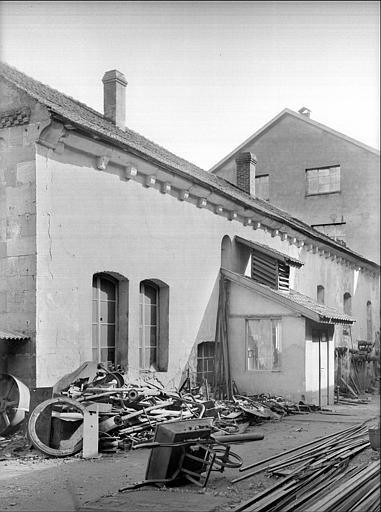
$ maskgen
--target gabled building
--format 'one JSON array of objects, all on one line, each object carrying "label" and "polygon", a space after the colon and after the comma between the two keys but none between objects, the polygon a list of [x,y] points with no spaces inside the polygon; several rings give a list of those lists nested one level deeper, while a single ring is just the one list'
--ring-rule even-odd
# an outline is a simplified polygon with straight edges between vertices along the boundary
[{"label": "gabled building", "polygon": [[380,155],[379,151],[313,120],[308,109],[302,108],[298,113],[286,108],[210,169],[213,174],[224,178],[235,185],[239,179],[236,160],[242,152],[253,153],[252,162],[255,169],[255,178],[253,184],[253,194],[284,210],[357,252],[374,261],[379,262],[380,250]]},{"label": "gabled building", "polygon": [[[227,383],[234,380],[243,393],[279,392],[291,398],[325,402],[333,400],[333,349],[343,327],[353,326],[357,336],[372,336],[377,328],[379,266],[282,210],[250,194],[252,167],[244,154],[240,188],[180,158],[124,126],[126,79],[115,69],[104,75],[104,115],[2,63],[0,73],[1,240],[0,245],[0,373],[10,373],[32,387],[48,387],[87,360],[123,367],[129,377],[155,375],[164,385],[178,387],[186,370],[197,381],[219,379],[221,370],[213,366],[223,344],[230,363],[224,368]],[[345,292],[351,294],[352,310],[349,314],[316,301],[317,286],[324,287],[327,305],[339,304]],[[373,315],[367,323],[367,310]]]}]

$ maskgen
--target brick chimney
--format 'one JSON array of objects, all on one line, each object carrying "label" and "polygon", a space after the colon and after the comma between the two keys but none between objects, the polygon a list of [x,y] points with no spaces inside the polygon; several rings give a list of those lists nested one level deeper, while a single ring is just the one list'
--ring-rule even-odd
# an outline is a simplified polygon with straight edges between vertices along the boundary
[{"label": "brick chimney", "polygon": [[253,153],[249,152],[244,152],[239,154],[236,158],[236,167],[237,185],[240,189],[249,194],[253,196],[255,195],[255,168],[257,161],[257,157]]},{"label": "brick chimney", "polygon": [[110,70],[104,74],[102,81],[104,85],[104,117],[112,122],[121,129],[125,129],[126,100],[125,102],[125,91],[127,84],[125,76],[117,70]]}]

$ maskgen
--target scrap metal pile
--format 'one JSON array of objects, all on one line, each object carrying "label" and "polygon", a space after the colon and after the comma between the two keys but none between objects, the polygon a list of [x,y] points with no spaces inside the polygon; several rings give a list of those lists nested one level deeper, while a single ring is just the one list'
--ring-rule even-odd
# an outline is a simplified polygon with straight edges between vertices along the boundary
[{"label": "scrap metal pile", "polygon": [[368,427],[363,424],[351,427],[334,434],[329,435],[283,453],[241,468],[240,472],[255,468],[255,470],[234,480],[235,483],[266,471],[268,475],[281,477],[273,486],[257,494],[234,509],[234,512],[248,511],[253,512],[262,512],[271,510],[271,512],[318,512],[356,512],[360,511],[375,512],[380,510],[380,497],[379,490],[380,468],[379,459],[369,464],[349,465],[349,461],[355,456],[369,447]]},{"label": "scrap metal pile", "polygon": [[[253,397],[233,395],[232,400],[206,400],[202,395],[181,391],[170,391],[154,379],[139,379],[139,381],[125,381],[125,376],[117,372],[108,372],[101,369],[94,379],[82,378],[80,371],[73,379],[65,378],[55,390],[55,397],[38,405],[29,416],[28,432],[34,446],[46,454],[59,457],[72,455],[80,451],[83,432],[83,417],[86,410],[96,410],[99,417],[99,451],[104,452],[115,452],[119,449],[129,449],[133,446],[152,440],[156,428],[159,423],[207,417],[213,418],[212,433],[217,436],[243,434],[249,425],[254,425],[266,420],[277,420],[287,414],[298,414],[311,411],[314,406],[308,406],[287,401],[283,398],[260,395]],[[49,419],[47,415],[48,408],[51,415],[48,434],[46,431]]]},{"label": "scrap metal pile", "polygon": [[[57,457],[64,457],[74,455],[82,449],[84,433],[84,417],[88,411],[96,412],[98,420],[98,449],[102,452],[115,452],[119,449],[126,450],[138,444],[151,441],[155,434],[155,429],[160,423],[191,419],[212,418],[212,430],[214,436],[243,435],[247,427],[269,420],[278,420],[288,414],[304,414],[321,409],[316,406],[288,401],[279,396],[259,395],[249,397],[236,394],[229,400],[210,400],[208,394],[203,396],[198,388],[173,390],[166,389],[156,378],[148,374],[134,381],[118,371],[110,371],[91,362],[87,362],[70,374],[64,376],[54,385],[49,396],[42,399],[31,401],[27,426],[28,436],[34,446],[44,454]],[[17,400],[23,396],[20,390],[26,388],[29,404],[29,390],[14,378],[6,375],[2,380],[6,396],[1,402],[5,411],[3,415],[7,420],[0,431],[0,435],[14,434],[15,430],[22,425],[25,414],[28,410],[25,394],[22,404],[22,414],[17,412]],[[12,420],[15,424],[10,431],[9,424]]]}]

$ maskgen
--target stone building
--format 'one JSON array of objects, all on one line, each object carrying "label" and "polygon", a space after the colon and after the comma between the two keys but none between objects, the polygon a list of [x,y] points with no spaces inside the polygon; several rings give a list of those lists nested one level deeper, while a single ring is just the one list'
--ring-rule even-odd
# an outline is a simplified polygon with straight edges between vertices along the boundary
[{"label": "stone building", "polygon": [[368,258],[379,263],[380,249],[379,243],[380,237],[380,155],[379,151],[313,120],[308,109],[303,108],[298,112],[285,109],[215,165],[210,171],[236,184],[236,158],[243,152],[252,152],[256,160],[255,195],[288,212]]},{"label": "stone building", "polygon": [[[0,64],[1,239],[0,244],[0,373],[11,373],[33,387],[51,386],[61,377],[89,359],[123,367],[128,376],[155,375],[164,385],[178,387],[187,368],[194,379],[213,379],[214,351],[224,343],[229,353],[229,377],[244,393],[276,392],[291,398],[332,402],[334,343],[343,326],[363,337],[377,329],[379,266],[273,205],[252,195],[250,187],[253,176],[252,157],[243,154],[240,161],[242,180],[239,187],[180,158],[124,126],[126,79],[116,70],[104,74],[104,115],[6,65]],[[352,300],[350,315],[334,307],[347,292]],[[226,327],[222,337],[216,327],[223,317]]]}]

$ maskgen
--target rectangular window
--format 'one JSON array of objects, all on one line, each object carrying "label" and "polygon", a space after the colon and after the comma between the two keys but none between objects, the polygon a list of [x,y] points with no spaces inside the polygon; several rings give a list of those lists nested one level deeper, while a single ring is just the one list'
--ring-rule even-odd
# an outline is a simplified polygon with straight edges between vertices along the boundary
[{"label": "rectangular window", "polygon": [[215,341],[211,342],[205,342],[198,344],[197,349],[197,384],[199,385],[203,384],[206,379],[208,384],[212,385],[214,380],[214,369],[215,347]]},{"label": "rectangular window", "polygon": [[255,196],[261,198],[261,199],[269,201],[270,197],[269,196],[269,175],[261,175],[255,177]]},{"label": "rectangular window", "polygon": [[306,175],[307,195],[313,195],[331,193],[340,191],[340,166],[331,166],[333,167],[328,167],[312,169],[306,169]]},{"label": "rectangular window", "polygon": [[143,281],[140,286],[140,336],[139,357],[140,369],[156,369],[157,361],[158,338],[159,300],[159,289],[152,283],[148,281]]},{"label": "rectangular window", "polygon": [[247,371],[278,371],[281,367],[280,321],[281,319],[271,318],[260,318],[256,319],[246,319],[246,336],[247,358]]}]

